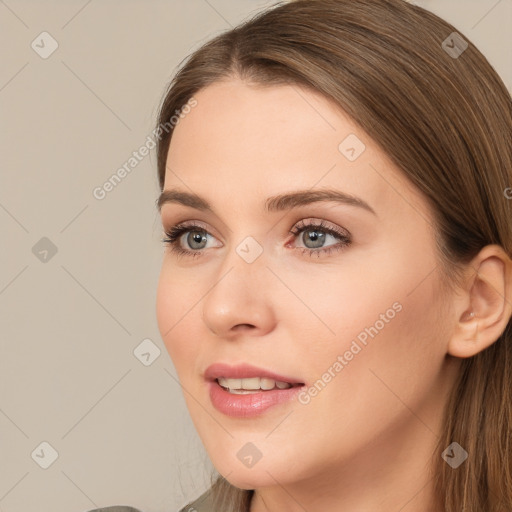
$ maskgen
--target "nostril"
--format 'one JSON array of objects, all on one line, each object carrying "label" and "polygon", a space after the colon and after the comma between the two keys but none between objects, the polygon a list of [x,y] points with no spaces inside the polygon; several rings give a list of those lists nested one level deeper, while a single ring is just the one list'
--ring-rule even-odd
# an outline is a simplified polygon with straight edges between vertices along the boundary
[{"label": "nostril", "polygon": [[255,326],[251,324],[238,324],[232,329],[241,330],[245,330],[254,328]]}]

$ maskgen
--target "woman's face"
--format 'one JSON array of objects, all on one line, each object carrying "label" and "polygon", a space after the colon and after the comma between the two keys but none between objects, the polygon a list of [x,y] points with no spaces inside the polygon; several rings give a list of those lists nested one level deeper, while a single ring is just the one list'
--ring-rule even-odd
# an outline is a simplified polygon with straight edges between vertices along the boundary
[{"label": "woman's face", "polygon": [[[191,417],[215,467],[234,485],[247,489],[316,480],[327,483],[346,469],[346,476],[364,478],[365,485],[384,468],[399,461],[418,468],[425,468],[439,429],[441,409],[449,387],[446,358],[450,309],[444,301],[435,247],[432,215],[424,199],[405,179],[385,154],[353,121],[318,94],[295,86],[255,87],[233,80],[211,85],[196,94],[197,105],[178,122],[170,144],[164,190],[196,195],[211,208],[189,200],[164,202],[160,208],[164,231],[183,224],[189,228],[176,238],[175,253],[166,245],[157,294],[157,319],[162,338],[175,365]],[[340,200],[310,201],[318,191],[338,192]],[[292,199],[300,191],[306,195]]]}]

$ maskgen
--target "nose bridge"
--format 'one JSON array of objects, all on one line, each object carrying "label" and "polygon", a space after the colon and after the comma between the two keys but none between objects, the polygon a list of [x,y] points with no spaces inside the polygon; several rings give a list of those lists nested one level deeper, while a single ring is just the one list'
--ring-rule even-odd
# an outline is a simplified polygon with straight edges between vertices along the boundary
[{"label": "nose bridge", "polygon": [[217,275],[218,279],[212,291],[227,292],[231,291],[230,295],[238,298],[238,300],[253,302],[252,298],[254,294],[262,298],[265,294],[261,284],[267,280],[265,274],[270,273],[266,266],[267,262],[263,248],[263,245],[251,236],[246,236],[241,242],[234,244],[227,253],[220,267]]},{"label": "nose bridge", "polygon": [[248,236],[232,246],[219,267],[212,286],[203,303],[203,317],[209,328],[219,335],[226,334],[233,327],[239,324],[249,324],[260,328],[267,329],[273,317],[273,308],[270,302],[271,292],[266,284],[271,273],[266,266],[267,264],[263,247],[255,238]]}]

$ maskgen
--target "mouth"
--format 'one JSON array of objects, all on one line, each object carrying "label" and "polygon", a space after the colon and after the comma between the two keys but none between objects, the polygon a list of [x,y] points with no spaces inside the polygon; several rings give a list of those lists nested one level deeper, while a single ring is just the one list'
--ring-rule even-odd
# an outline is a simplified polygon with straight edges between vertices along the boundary
[{"label": "mouth", "polygon": [[208,384],[210,400],[214,408],[225,415],[238,418],[249,418],[262,414],[270,408],[281,404],[283,406],[287,403],[291,402],[305,383],[298,379],[282,375],[246,364],[232,366],[224,364],[214,364],[207,368],[204,376]]},{"label": "mouth", "polygon": [[215,380],[221,388],[233,394],[252,394],[262,392],[267,392],[276,389],[282,390],[304,385],[302,384],[295,384],[288,382],[280,381],[265,377],[237,378],[232,378],[220,377]]}]

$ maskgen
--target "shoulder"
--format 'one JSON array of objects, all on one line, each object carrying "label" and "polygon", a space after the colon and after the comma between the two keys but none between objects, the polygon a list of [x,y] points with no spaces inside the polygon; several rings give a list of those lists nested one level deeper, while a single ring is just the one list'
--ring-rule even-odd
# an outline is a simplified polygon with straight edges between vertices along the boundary
[{"label": "shoulder", "polygon": [[213,501],[211,491],[210,489],[205,492],[198,498],[178,511],[181,512],[214,512],[213,507]]},{"label": "shoulder", "polygon": [[[210,490],[208,490],[194,501],[179,510],[179,512],[213,512],[213,502]],[[88,510],[87,512],[142,512],[135,508],[128,506],[110,506]]]},{"label": "shoulder", "polygon": [[87,511],[88,512],[141,512],[141,511],[135,508],[128,506],[107,506],[109,507],[105,507],[94,509]]}]

